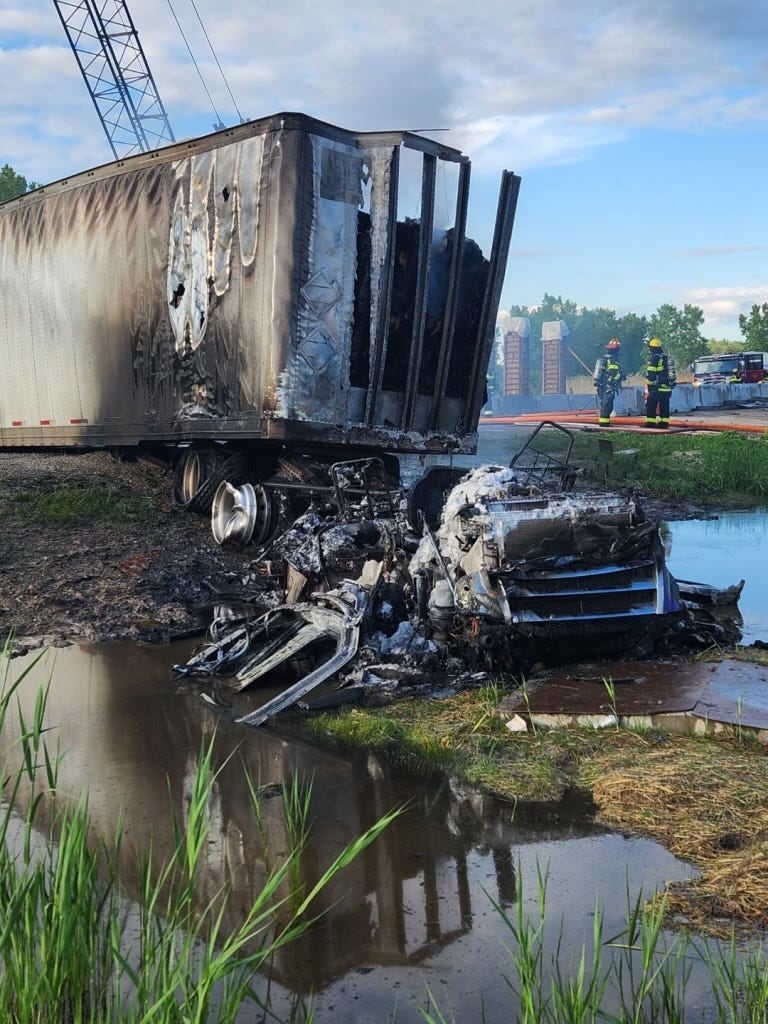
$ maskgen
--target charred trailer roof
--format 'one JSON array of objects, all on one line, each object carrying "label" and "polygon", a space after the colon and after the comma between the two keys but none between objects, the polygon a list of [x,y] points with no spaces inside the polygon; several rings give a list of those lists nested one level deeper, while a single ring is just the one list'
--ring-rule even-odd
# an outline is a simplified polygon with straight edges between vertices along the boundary
[{"label": "charred trailer roof", "polygon": [[504,171],[492,250],[486,257],[465,234],[471,164],[460,152],[409,132],[353,133],[296,113],[283,113],[100,167],[37,190],[0,207],[0,343],[5,369],[0,385],[0,445],[115,445],[203,439],[337,443],[396,451],[472,451],[520,181]]}]

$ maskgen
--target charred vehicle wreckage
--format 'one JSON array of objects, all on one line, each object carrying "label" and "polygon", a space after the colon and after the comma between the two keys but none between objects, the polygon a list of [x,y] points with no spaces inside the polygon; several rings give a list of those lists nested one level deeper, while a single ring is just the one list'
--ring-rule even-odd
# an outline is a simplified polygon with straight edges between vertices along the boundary
[{"label": "charred vehicle wreckage", "polygon": [[[713,606],[736,603],[743,583],[722,592],[708,585],[673,579],[667,567],[659,523],[647,520],[636,497],[587,490],[571,464],[572,434],[555,423],[541,423],[508,466],[433,467],[407,492],[391,484],[383,460],[373,458],[336,463],[326,477],[310,459],[284,464],[269,503],[271,537],[258,551],[252,565],[264,572],[264,595],[249,608],[217,607],[207,640],[176,673],[194,679],[216,677],[224,689],[239,691],[256,684],[286,687],[275,697],[237,720],[258,726],[298,702],[305,708],[368,700],[380,701],[415,692],[454,692],[487,677],[488,672],[524,674],[536,663],[553,664],[577,660],[579,656],[647,656],[663,647],[688,648],[725,638],[726,629]],[[212,530],[218,543],[251,544],[255,532],[265,537],[265,508],[251,483],[236,484],[221,482],[212,505]],[[324,697],[302,700],[322,683],[328,683]]]},{"label": "charred vehicle wreckage", "polygon": [[280,697],[244,719],[262,723],[324,682],[355,683],[359,695],[434,680],[494,671],[523,671],[531,663],[586,643],[591,649],[636,649],[687,621],[686,596],[667,571],[658,531],[632,499],[588,493],[576,485],[567,433],[556,456],[533,438],[508,465],[463,472],[450,465],[431,469],[414,487],[402,488],[401,458],[470,456],[477,451],[478,425],[520,185],[519,175],[503,170],[488,255],[467,234],[471,163],[461,151],[411,131],[354,132],[293,112],[283,112],[76,174],[0,205],[0,347],[6,371],[0,378],[0,450],[103,448],[150,456],[174,467],[175,505],[211,515],[215,541],[255,547],[253,569],[263,575],[260,600],[241,614],[221,606],[207,643],[179,673],[222,676],[233,689],[296,679]]}]

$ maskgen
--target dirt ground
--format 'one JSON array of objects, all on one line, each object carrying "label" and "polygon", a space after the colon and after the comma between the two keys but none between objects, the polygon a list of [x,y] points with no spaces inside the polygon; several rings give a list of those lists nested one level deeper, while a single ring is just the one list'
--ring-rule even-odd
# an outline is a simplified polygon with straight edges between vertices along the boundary
[{"label": "dirt ground", "polygon": [[[256,552],[218,547],[212,537],[209,519],[172,507],[172,472],[150,461],[121,462],[106,452],[67,454],[53,453],[0,453],[0,637],[13,633],[15,654],[46,646],[59,646],[81,640],[100,641],[129,638],[162,641],[185,636],[208,625],[212,606],[223,600],[251,600],[264,592],[264,582],[248,565]],[[23,496],[65,487],[107,488],[119,498],[143,498],[141,515],[132,519],[93,518],[77,523],[28,521],[29,503]]]}]

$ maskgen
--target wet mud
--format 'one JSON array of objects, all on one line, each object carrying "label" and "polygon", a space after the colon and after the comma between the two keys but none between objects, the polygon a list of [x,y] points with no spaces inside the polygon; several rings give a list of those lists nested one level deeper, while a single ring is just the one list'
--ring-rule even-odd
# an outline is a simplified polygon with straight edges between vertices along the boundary
[{"label": "wet mud", "polygon": [[577,720],[583,724],[604,725],[619,719],[632,724],[659,725],[670,731],[703,733],[716,723],[754,731],[765,741],[768,737],[768,667],[728,658],[718,662],[627,661],[570,665],[567,670],[552,670],[539,673],[527,687],[524,695],[517,693],[503,700],[499,710],[502,715],[527,714],[538,724],[558,724]]},{"label": "wet mud", "polygon": [[[210,523],[206,518],[174,510],[171,503],[172,483],[169,469],[149,461],[119,461],[107,453],[60,454],[54,453],[0,453],[0,638],[13,632],[15,652],[85,640],[135,639],[164,641],[204,630],[210,619],[210,608],[221,599],[254,600],[264,593],[263,581],[249,569],[242,552],[217,547],[211,538]],[[61,488],[106,490],[119,502],[125,499],[139,506],[138,514],[130,518],[93,517],[79,522],[31,521],[28,516],[32,496],[48,494]]]}]

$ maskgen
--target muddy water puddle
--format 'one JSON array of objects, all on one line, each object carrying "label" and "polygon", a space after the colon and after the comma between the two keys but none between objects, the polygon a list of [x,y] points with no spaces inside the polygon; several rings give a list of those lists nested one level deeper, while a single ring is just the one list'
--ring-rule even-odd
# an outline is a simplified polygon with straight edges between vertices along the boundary
[{"label": "muddy water puddle", "polygon": [[[321,918],[302,942],[276,955],[270,992],[278,1019],[301,1020],[307,994],[314,993],[316,1021],[337,1023],[396,1020],[404,1024],[421,1020],[417,1007],[431,990],[448,1019],[479,1020],[484,1006],[487,1021],[511,1020],[510,991],[502,979],[513,974],[502,945],[507,935],[492,902],[509,909],[524,878],[526,905],[535,911],[537,871],[547,872],[552,955],[561,929],[560,956],[577,960],[583,942],[589,945],[596,898],[605,906],[607,936],[623,929],[627,888],[631,897],[693,872],[656,843],[610,833],[593,824],[587,809],[574,803],[527,812],[444,779],[414,780],[365,753],[341,754],[322,749],[275,728],[249,730],[234,724],[232,712],[208,706],[197,691],[171,681],[170,666],[188,656],[190,646],[152,647],[126,644],[84,645],[47,652],[22,686],[21,696],[28,719],[39,681],[51,677],[48,721],[58,732],[64,756],[60,788],[76,796],[88,790],[93,823],[103,837],[113,836],[123,811],[123,879],[130,893],[135,885],[133,851],[151,841],[158,862],[172,847],[172,812],[182,822],[200,748],[215,731],[219,775],[212,812],[214,823],[200,881],[200,900],[209,900],[225,883],[233,886],[227,920],[234,922],[265,878],[262,837],[252,815],[244,764],[262,790],[264,822],[273,850],[286,849],[280,786],[295,777],[313,782],[310,841],[303,869],[310,884],[346,844],[392,807],[408,804],[408,811],[320,897]],[[19,673],[32,658],[12,660],[12,674]],[[255,1010],[244,1012],[243,1021],[263,1019]]]},{"label": "muddy water puddle", "polygon": [[726,587],[745,579],[745,585],[739,600],[739,608],[743,622],[743,644],[749,644],[758,639],[768,641],[768,509],[723,513],[712,519],[669,522],[666,527],[665,544],[669,569],[676,578],[706,583],[719,587]]}]

